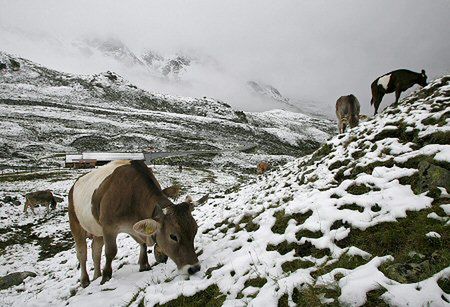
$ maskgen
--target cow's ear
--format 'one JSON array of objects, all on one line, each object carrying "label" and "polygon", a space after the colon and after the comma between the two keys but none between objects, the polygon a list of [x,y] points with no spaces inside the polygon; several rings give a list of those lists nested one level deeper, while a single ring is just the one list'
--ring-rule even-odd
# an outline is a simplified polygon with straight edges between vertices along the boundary
[{"label": "cow's ear", "polygon": [[156,231],[160,229],[160,223],[153,219],[146,219],[138,222],[133,225],[133,230],[140,235],[149,236],[153,235]]},{"label": "cow's ear", "polygon": [[424,69],[423,68],[421,72],[423,76],[424,75],[425,77],[425,73],[426,74]]},{"label": "cow's ear", "polygon": [[207,194],[198,200],[197,201],[193,200],[192,196],[188,195],[189,196],[186,196],[185,202],[189,204],[192,212],[196,206],[199,204],[203,204],[204,203],[208,200],[209,196],[209,194]]},{"label": "cow's ear", "polygon": [[186,203],[190,206],[191,211],[193,211],[195,206],[196,206],[196,201],[194,201],[191,195],[187,195],[184,201]]}]

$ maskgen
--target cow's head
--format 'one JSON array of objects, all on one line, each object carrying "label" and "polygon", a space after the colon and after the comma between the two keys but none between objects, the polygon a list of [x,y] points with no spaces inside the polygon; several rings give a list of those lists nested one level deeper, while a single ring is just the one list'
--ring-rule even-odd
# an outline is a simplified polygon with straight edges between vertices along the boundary
[{"label": "cow's head", "polygon": [[172,259],[183,274],[194,274],[200,270],[200,265],[194,247],[194,239],[197,232],[198,226],[191,213],[197,203],[206,202],[207,196],[201,198],[198,202],[193,200],[189,195],[185,201],[177,205],[171,205],[167,206],[163,209],[163,213],[153,219],[148,219],[142,220],[136,223],[133,228],[135,232],[148,238],[149,241],[151,237],[156,238],[156,242],[162,252]]},{"label": "cow's head", "polygon": [[417,83],[421,86],[425,87],[426,85],[427,87],[427,77],[425,72],[426,71],[422,69],[422,70],[419,76],[418,81]]}]

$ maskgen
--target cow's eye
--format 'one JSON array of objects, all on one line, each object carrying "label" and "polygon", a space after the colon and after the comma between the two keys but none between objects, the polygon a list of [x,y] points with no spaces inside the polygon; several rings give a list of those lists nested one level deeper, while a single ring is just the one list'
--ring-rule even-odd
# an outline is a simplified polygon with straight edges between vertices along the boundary
[{"label": "cow's eye", "polygon": [[178,242],[178,237],[176,235],[172,234],[170,234],[170,237],[173,241]]}]

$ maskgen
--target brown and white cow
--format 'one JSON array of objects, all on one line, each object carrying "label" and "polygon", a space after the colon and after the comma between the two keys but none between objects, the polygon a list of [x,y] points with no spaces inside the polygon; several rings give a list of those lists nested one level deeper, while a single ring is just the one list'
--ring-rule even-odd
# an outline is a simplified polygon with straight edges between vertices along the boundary
[{"label": "brown and white cow", "polygon": [[57,200],[61,198],[59,198],[55,197],[50,190],[46,190],[42,191],[38,191],[32,192],[25,194],[24,214],[25,213],[27,213],[29,207],[34,215],[35,214],[34,207],[37,205],[45,205],[47,209],[47,213],[48,212],[50,208],[55,209],[57,204]]},{"label": "brown and white cow", "polygon": [[374,105],[375,110],[374,115],[377,114],[379,106],[383,98],[386,93],[391,93],[395,92],[396,99],[395,100],[395,104],[397,104],[401,94],[401,92],[405,91],[411,87],[415,84],[422,86],[427,86],[427,77],[424,69],[419,73],[404,69],[400,69],[388,73],[384,75],[379,77],[372,82],[371,87],[372,97],[371,101],[371,105]]},{"label": "brown and white cow", "polygon": [[343,133],[345,130],[348,123],[351,128],[356,127],[359,123],[360,104],[358,100],[354,95],[351,94],[346,96],[341,96],[336,102],[336,114],[338,119],[338,123],[339,133]]},{"label": "brown and white cow", "polygon": [[264,174],[269,168],[269,163],[264,161],[262,161],[258,163],[257,168],[257,174]]},{"label": "brown and white cow", "polygon": [[[150,270],[147,255],[147,246],[155,245],[155,250],[161,255],[170,257],[184,274],[193,274],[200,270],[200,266],[194,247],[194,239],[198,226],[191,213],[196,203],[190,199],[177,205],[173,204],[167,197],[161,188],[152,171],[141,161],[120,160],[111,162],[79,178],[72,187],[69,193],[69,218],[71,231],[75,240],[77,255],[81,268],[81,286],[86,287],[89,283],[89,277],[86,270],[87,247],[86,242],[87,237],[93,237],[92,254],[94,265],[94,280],[103,274],[101,285],[109,280],[112,274],[111,264],[117,252],[116,238],[119,233],[127,233],[141,245],[139,260],[140,271]],[[102,273],[100,269],[101,256],[103,244],[105,245],[105,255],[106,261]]]}]

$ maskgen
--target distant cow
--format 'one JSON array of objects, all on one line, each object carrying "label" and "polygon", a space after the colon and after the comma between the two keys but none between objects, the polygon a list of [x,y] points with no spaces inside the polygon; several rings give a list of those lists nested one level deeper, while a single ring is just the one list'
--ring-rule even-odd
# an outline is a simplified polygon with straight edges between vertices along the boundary
[{"label": "distant cow", "polygon": [[[102,275],[101,285],[112,277],[111,263],[117,253],[116,236],[120,233],[127,233],[141,245],[139,260],[140,271],[150,270],[147,255],[147,245],[155,245],[155,249],[158,253],[157,260],[166,255],[172,259],[184,274],[193,274],[200,270],[200,266],[194,247],[194,239],[198,226],[191,213],[197,203],[190,198],[176,206],[170,201],[161,188],[152,171],[141,161],[118,160],[106,164],[79,178],[72,187],[69,193],[69,219],[72,234],[75,240],[77,255],[81,268],[81,286],[86,287],[89,283],[89,277],[86,268],[87,249],[86,238],[93,237],[92,250],[94,266],[94,279]],[[102,273],[100,269],[101,256],[103,244],[105,244],[105,255],[106,261]],[[206,201],[205,196],[201,201]]]},{"label": "distant cow", "polygon": [[396,99],[394,104],[397,104],[401,94],[401,92],[405,91],[411,87],[415,84],[422,86],[427,86],[427,77],[424,70],[418,73],[404,69],[400,69],[388,73],[374,80],[371,85],[372,96],[371,103],[375,107],[375,111],[374,115],[377,114],[379,106],[383,98],[386,93],[391,93],[395,92]]},{"label": "distant cow", "polygon": [[266,162],[262,161],[258,163],[257,168],[257,174],[262,174],[266,172],[269,168],[269,164]]},{"label": "distant cow", "polygon": [[351,94],[346,96],[341,96],[336,102],[336,112],[338,123],[339,133],[343,133],[345,130],[348,123],[351,128],[356,127],[359,123],[360,104],[358,100],[354,95]]},{"label": "distant cow", "polygon": [[25,194],[24,214],[25,212],[26,214],[29,207],[34,215],[35,214],[34,207],[37,205],[45,205],[47,209],[47,213],[49,210],[49,208],[54,209],[56,208],[58,198],[55,197],[50,190],[46,190],[42,191],[38,191]]}]

